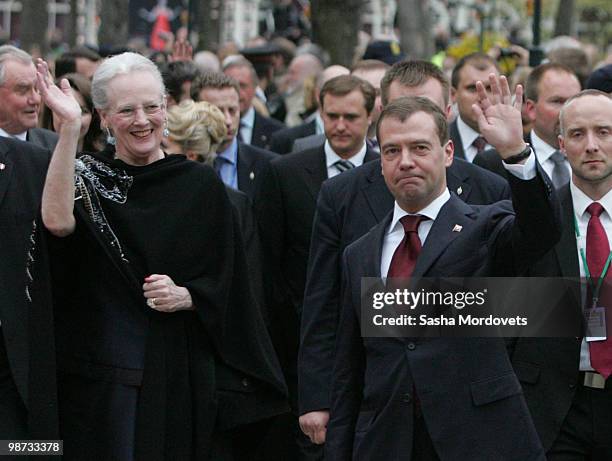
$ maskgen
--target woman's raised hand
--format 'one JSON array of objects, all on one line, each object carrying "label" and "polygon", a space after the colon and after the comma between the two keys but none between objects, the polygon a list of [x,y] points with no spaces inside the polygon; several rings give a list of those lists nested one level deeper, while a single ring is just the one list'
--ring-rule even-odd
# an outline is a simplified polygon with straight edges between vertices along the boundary
[{"label": "woman's raised hand", "polygon": [[39,58],[36,63],[37,71],[37,88],[44,102],[62,122],[62,126],[66,124],[74,126],[81,123],[81,108],[74,97],[68,80],[62,79],[60,83],[60,88],[54,83],[48,69],[47,63],[43,60]]}]

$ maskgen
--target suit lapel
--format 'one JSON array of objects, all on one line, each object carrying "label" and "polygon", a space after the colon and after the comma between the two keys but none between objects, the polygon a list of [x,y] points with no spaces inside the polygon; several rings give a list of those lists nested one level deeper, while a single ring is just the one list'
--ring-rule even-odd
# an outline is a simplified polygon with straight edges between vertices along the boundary
[{"label": "suit lapel", "polygon": [[308,152],[304,160],[306,161],[305,168],[307,179],[306,183],[309,191],[315,201],[317,200],[319,191],[322,183],[327,179],[327,170],[325,153],[323,145],[319,148]]},{"label": "suit lapel", "polygon": [[389,203],[393,203],[393,197],[389,191],[383,178],[380,166],[376,168],[372,167],[367,178],[365,187],[360,191],[364,196],[365,201],[368,205],[370,211],[374,217],[376,222],[382,221],[387,213],[389,208],[386,204]]},{"label": "suit lapel", "polygon": [[472,186],[470,182],[470,177],[462,168],[452,167],[458,163],[454,162],[446,170],[447,185],[450,191],[453,192],[466,203],[472,190]]},{"label": "suit lapel", "polygon": [[6,154],[6,147],[4,142],[0,142],[0,205],[1,205],[5,196],[12,177],[13,169],[13,165],[10,159]]},{"label": "suit lapel", "polygon": [[466,217],[474,212],[471,207],[460,200],[453,193],[450,198],[442,208],[434,222],[419,256],[413,273],[413,277],[417,277],[424,276],[434,263],[455,238],[459,236],[460,232],[453,231],[457,223],[463,227],[470,225],[471,220]]},{"label": "suit lapel", "polygon": [[574,212],[572,199],[569,185],[568,185],[559,190],[560,199],[564,215],[563,218],[563,226],[560,240],[555,247],[555,251],[558,263],[563,277],[580,277],[579,264],[576,247],[576,240],[574,228]]}]

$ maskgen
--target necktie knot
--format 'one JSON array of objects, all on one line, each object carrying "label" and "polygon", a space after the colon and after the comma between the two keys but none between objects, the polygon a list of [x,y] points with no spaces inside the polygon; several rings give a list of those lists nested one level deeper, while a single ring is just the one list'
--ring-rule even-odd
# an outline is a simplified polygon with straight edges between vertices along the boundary
[{"label": "necktie knot", "polygon": [[479,136],[473,141],[472,145],[476,148],[477,152],[477,154],[479,154],[484,151],[485,148],[487,144],[487,142],[484,137],[480,136]]},{"label": "necktie knot", "polygon": [[586,210],[590,215],[598,218],[602,213],[604,210],[603,206],[599,203],[597,202],[593,202],[588,206]]},{"label": "necktie knot", "polygon": [[405,215],[400,219],[400,223],[401,223],[404,229],[405,233],[416,232],[418,231],[418,227],[423,220],[429,219],[425,216],[419,215]]},{"label": "necktie knot", "polygon": [[341,173],[350,169],[354,168],[355,166],[353,163],[347,160],[338,160],[333,164],[336,168]]},{"label": "necktie knot", "polygon": [[566,159],[565,155],[561,152],[557,150],[550,157],[552,161],[556,164],[564,164],[566,160]]}]

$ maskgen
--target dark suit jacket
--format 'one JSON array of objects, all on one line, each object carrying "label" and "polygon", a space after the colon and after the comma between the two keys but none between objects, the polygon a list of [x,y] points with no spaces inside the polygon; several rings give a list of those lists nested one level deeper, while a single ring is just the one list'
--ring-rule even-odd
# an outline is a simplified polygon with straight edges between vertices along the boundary
[{"label": "dark suit jacket", "polygon": [[292,127],[283,129],[276,132],[272,135],[270,146],[270,150],[276,153],[283,155],[292,152],[293,144],[296,139],[302,138],[316,133],[316,121],[312,120],[311,122],[306,123]]},{"label": "dark suit jacket", "polygon": [[449,138],[453,141],[454,147],[454,157],[459,158],[464,160],[466,159],[460,134],[457,125],[457,118],[449,126]]},{"label": "dark suit jacket", "polygon": [[256,186],[261,176],[267,168],[271,160],[278,156],[274,153],[263,149],[239,142],[238,147],[237,177],[238,181],[238,189],[246,194],[253,201]]},{"label": "dark suit jacket", "polygon": [[58,139],[58,135],[54,132],[46,129],[40,128],[34,128],[27,131],[27,141],[53,152],[57,143]]},{"label": "dark suit jacket", "polygon": [[[377,460],[400,459],[412,452],[414,410],[413,389],[417,392],[421,410],[436,451],[441,459],[458,460],[544,460],[544,453],[530,418],[519,383],[512,369],[503,340],[496,338],[363,338],[360,331],[361,277],[379,277],[383,240],[392,216],[391,212],[384,220],[363,237],[349,246],[343,256],[342,310],[333,375],[331,417],[326,436],[326,460]],[[454,196],[444,205],[433,225],[417,261],[413,276],[439,277],[489,276],[518,274],[550,248],[559,237],[560,211],[551,186],[540,177],[530,181],[511,180],[516,218],[508,201],[486,206],[467,205]],[[461,232],[452,232],[456,223],[463,226]]]},{"label": "dark suit jacket", "polygon": [[[495,149],[488,149],[479,155],[475,157],[473,163],[501,176],[504,178],[507,178],[507,170],[503,167],[503,163],[500,156]],[[525,138],[525,142],[529,144],[533,147],[530,134]]]},{"label": "dark suit jacket", "polygon": [[274,133],[285,128],[285,125],[278,120],[264,116],[255,111],[254,124],[252,132],[251,145],[259,148],[269,149],[272,135]]},{"label": "dark suit jacket", "polygon": [[[294,395],[296,357],[299,340],[299,311],[301,310],[312,227],[318,193],[322,183],[327,179],[327,169],[323,147],[287,155],[272,161],[261,182],[254,203],[262,244],[267,301],[272,319],[273,336],[282,366],[292,374],[287,379],[290,389],[290,395]],[[365,158],[366,162],[379,158],[377,154],[367,151]]]},{"label": "dark suit jacket", "polygon": [[[535,425],[545,450],[550,449],[569,410],[578,384],[581,337],[575,338],[521,338],[517,340],[512,356],[512,362],[516,373],[523,387],[525,397]],[[554,248],[530,268],[528,275],[535,277],[567,277],[578,278],[580,274],[573,223],[573,205],[569,185],[558,191],[563,212],[563,225],[561,238]],[[573,310],[564,314],[576,316],[579,323],[582,317],[580,310],[579,295],[575,294],[566,306]]]},{"label": "dark suit jacket", "polygon": [[[44,284],[48,282],[44,242],[38,218],[43,187],[50,155],[49,151],[27,142],[0,137],[0,236],[0,319],[11,375],[21,398],[29,413],[30,436],[36,435],[40,438],[53,438],[57,433],[57,407],[55,385],[55,363],[53,333],[53,317],[51,311],[49,286]],[[26,263],[29,253],[35,259],[29,267],[35,281],[28,284],[26,276]],[[28,302],[26,294],[27,283],[32,302]],[[31,238],[36,238],[36,247],[32,248]]]},{"label": "dark suit jacket", "polygon": [[[302,315],[301,332],[301,343],[298,362],[299,380],[300,413],[329,408],[329,395],[334,355],[333,351],[340,309],[339,299],[340,285],[340,258],[344,248],[366,233],[383,219],[393,207],[394,199],[386,187],[379,162],[371,162],[325,182],[321,189],[314,221]],[[489,172],[460,159],[455,159],[447,171],[447,183],[449,190],[467,203],[476,204],[488,204],[510,198],[510,190],[506,181]]]}]

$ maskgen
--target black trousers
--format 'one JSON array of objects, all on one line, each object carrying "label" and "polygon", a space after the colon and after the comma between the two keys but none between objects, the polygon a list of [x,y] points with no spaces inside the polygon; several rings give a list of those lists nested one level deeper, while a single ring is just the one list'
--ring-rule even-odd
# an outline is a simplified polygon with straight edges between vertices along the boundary
[{"label": "black trousers", "polygon": [[594,389],[580,385],[576,392],[572,405],[561,427],[559,435],[547,455],[547,461],[612,461],[612,378],[607,381],[606,389]]}]

